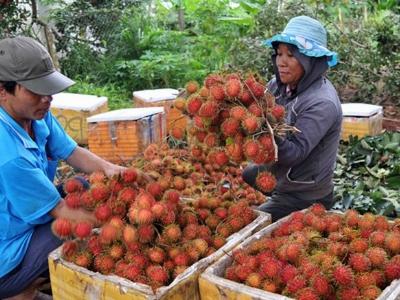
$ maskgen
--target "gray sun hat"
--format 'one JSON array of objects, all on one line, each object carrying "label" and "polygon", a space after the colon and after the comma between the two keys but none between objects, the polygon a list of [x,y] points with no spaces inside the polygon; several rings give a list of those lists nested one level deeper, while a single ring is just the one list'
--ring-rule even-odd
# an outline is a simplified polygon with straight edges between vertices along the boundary
[{"label": "gray sun hat", "polygon": [[66,89],[75,83],[74,81],[57,71],[54,66],[50,56],[46,49],[38,42],[31,38],[20,36],[22,37],[7,38],[0,41],[0,81],[15,81],[27,89],[39,95],[53,95]]}]

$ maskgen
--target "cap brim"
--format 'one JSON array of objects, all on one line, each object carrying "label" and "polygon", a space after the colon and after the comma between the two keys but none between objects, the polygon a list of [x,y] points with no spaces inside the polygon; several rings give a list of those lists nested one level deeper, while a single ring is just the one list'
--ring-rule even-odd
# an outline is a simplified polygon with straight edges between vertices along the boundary
[{"label": "cap brim", "polygon": [[323,46],[319,44],[301,37],[282,33],[283,34],[278,34],[269,39],[264,41],[264,45],[273,48],[275,43],[286,43],[294,45],[298,48],[301,53],[307,56],[312,57],[317,57],[328,56],[328,64],[331,68],[336,65],[338,60],[337,53],[329,50]]},{"label": "cap brim", "polygon": [[49,74],[38,78],[28,80],[20,81],[16,81],[20,84],[29,90],[37,94],[42,95],[53,95],[63,91],[74,84],[76,83],[69,78],[57,71],[55,71]]}]

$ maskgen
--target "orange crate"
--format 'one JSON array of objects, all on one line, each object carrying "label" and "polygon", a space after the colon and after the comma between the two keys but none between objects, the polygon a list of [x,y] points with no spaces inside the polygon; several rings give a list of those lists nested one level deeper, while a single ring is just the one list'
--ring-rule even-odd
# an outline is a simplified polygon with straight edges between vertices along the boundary
[{"label": "orange crate", "polygon": [[88,95],[68,93],[61,93],[53,95],[51,110],[52,114],[56,117],[65,130],[78,144],[87,145],[88,141],[87,130],[87,124],[86,119],[91,116],[108,111],[108,102],[107,97],[99,97],[92,95]]},{"label": "orange crate", "polygon": [[175,89],[163,89],[145,90],[133,92],[133,100],[135,107],[152,107],[156,106],[163,107],[166,113],[167,127],[167,132],[174,127],[179,127],[185,129],[188,121],[186,116],[179,110],[173,107],[173,102],[178,97],[179,91]]},{"label": "orange crate", "polygon": [[122,163],[132,160],[134,156],[144,151],[147,146],[152,143],[158,143],[162,141],[166,135],[165,128],[165,116],[163,107],[152,107],[150,108],[136,108],[116,110],[101,114],[95,115],[87,119],[88,125],[88,140],[89,150],[103,158],[114,163]]}]

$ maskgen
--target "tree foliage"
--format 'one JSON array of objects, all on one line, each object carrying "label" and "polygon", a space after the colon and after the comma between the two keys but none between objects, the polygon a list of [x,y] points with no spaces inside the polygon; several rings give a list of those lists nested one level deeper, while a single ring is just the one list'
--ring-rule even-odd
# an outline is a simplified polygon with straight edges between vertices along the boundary
[{"label": "tree foliage", "polygon": [[[260,73],[268,80],[273,76],[270,60],[270,50],[261,45],[265,39],[281,31],[291,17],[303,14],[318,18],[326,27],[329,34],[329,48],[339,53],[340,64],[329,72],[329,76],[338,89],[343,100],[376,103],[389,102],[400,105],[400,13],[396,0],[368,1],[309,0],[305,1],[255,0],[87,0],[63,1],[47,0],[41,2],[49,5],[50,17],[63,72],[77,80],[100,86],[110,85],[112,89],[121,89],[121,95],[128,95],[134,90],[164,87],[181,87],[190,79],[201,80],[210,72],[232,68],[245,71],[250,70]],[[3,36],[19,33],[30,34],[32,27],[29,20],[30,12],[26,5],[36,1],[26,1],[25,6],[22,1],[0,6],[0,15],[6,22],[0,22]]]}]

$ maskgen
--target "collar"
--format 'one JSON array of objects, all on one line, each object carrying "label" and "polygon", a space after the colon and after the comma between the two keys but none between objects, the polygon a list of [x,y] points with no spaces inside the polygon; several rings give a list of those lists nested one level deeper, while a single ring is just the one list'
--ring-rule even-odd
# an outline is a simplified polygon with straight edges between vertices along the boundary
[{"label": "collar", "polygon": [[36,149],[38,148],[37,144],[33,141],[26,131],[1,107],[0,108],[0,122],[2,122],[8,126],[11,130],[19,139],[22,143],[25,148],[29,148]]}]

